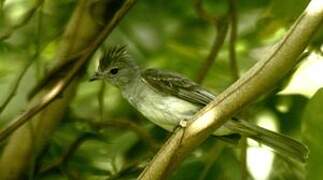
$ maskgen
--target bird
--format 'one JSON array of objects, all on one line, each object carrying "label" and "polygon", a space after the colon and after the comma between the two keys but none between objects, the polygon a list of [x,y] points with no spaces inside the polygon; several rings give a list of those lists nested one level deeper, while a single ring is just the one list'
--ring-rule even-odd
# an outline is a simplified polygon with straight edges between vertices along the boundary
[{"label": "bird", "polygon": [[[172,131],[176,127],[184,120],[191,119],[193,115],[214,99],[217,96],[183,75],[175,72],[151,68],[145,69],[140,68],[132,57],[128,52],[126,46],[122,45],[117,45],[110,48],[105,51],[99,61],[98,67],[96,71],[90,79],[90,81],[103,80],[115,86],[120,90],[123,97],[138,111],[149,120],[155,124],[168,131]],[[232,135],[237,135],[247,137],[270,147],[276,152],[281,155],[290,157],[301,162],[305,162],[308,157],[308,149],[306,145],[285,135],[268,130],[252,123],[248,121],[237,118],[231,118],[223,125],[215,131],[212,135],[222,138]]]}]

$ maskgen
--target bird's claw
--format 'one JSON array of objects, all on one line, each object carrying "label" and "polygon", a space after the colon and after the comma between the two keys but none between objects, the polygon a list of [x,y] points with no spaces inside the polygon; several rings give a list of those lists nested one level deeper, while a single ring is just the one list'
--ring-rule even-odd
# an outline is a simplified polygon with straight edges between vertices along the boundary
[{"label": "bird's claw", "polygon": [[184,119],[180,121],[178,125],[179,126],[183,128],[187,127],[188,121],[187,119]]}]

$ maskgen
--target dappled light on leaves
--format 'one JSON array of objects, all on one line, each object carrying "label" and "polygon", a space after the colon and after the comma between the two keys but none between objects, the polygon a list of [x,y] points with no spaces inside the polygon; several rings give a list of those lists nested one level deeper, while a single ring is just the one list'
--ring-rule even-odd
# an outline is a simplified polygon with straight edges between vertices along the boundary
[{"label": "dappled light on leaves", "polygon": [[292,94],[300,94],[305,96],[309,98],[313,96],[316,91],[320,88],[323,87],[323,74],[323,56],[320,54],[313,52],[303,61],[292,76],[291,79],[286,88],[283,89],[279,94],[285,95]]},{"label": "dappled light on leaves", "polygon": [[7,6],[11,7],[8,14],[10,19],[11,19],[12,22],[17,23],[21,17],[25,12],[26,10],[25,5],[26,7],[26,3],[23,3],[16,0],[6,0],[5,2],[5,6]]},{"label": "dappled light on leaves", "polygon": [[[270,172],[271,171],[274,157],[274,153],[266,146],[262,144],[260,144],[253,140],[248,139],[248,142],[249,146],[247,150],[248,156],[247,162],[248,164],[249,170],[254,179],[261,179],[263,180],[268,179]],[[271,113],[267,112],[264,112],[259,114],[256,118],[256,122],[259,126],[275,131],[277,131],[277,126],[275,122],[276,118]]]}]

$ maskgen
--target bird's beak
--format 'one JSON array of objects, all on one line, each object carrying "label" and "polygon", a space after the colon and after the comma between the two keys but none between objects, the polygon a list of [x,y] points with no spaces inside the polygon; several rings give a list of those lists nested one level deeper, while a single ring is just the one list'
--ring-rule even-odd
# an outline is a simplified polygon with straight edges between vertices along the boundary
[{"label": "bird's beak", "polygon": [[102,79],[100,74],[96,72],[89,80],[91,82],[97,80]]}]

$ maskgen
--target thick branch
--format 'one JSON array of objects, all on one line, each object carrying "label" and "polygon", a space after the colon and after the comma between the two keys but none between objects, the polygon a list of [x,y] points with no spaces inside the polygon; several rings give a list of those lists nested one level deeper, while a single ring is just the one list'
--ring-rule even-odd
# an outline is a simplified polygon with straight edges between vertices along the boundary
[{"label": "thick branch", "polygon": [[169,139],[154,158],[150,164],[142,173],[139,178],[143,180],[147,180],[154,179],[154,180],[165,179],[180,163],[185,157],[189,153],[209,136],[215,130],[225,123],[227,120],[244,107],[274,87],[277,82],[293,68],[296,63],[298,56],[303,52],[312,36],[319,27],[323,19],[323,1],[319,0],[312,0],[304,12],[300,16],[269,57],[260,61],[256,64],[242,77],[222,93],[213,101],[195,115],[186,128],[180,129]]}]

